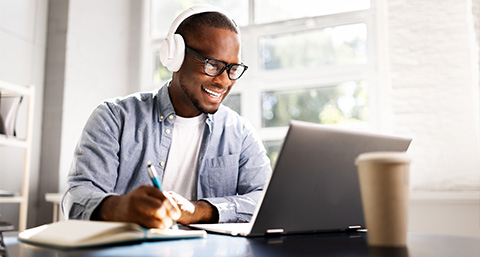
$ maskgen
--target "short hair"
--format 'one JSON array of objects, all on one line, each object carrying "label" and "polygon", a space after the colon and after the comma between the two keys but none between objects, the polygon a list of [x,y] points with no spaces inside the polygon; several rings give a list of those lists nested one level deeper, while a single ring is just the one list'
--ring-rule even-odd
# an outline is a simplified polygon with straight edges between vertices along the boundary
[{"label": "short hair", "polygon": [[223,13],[215,12],[203,12],[191,16],[186,19],[181,23],[177,29],[176,34],[180,34],[186,42],[189,38],[191,39],[196,38],[200,38],[204,28],[207,27],[211,27],[229,30],[238,34],[239,34],[239,30],[235,22],[230,18]]}]

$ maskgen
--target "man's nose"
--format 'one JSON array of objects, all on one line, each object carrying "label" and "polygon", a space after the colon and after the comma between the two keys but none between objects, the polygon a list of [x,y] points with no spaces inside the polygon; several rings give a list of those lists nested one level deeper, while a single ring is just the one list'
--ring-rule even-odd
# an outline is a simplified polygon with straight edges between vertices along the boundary
[{"label": "man's nose", "polygon": [[231,85],[232,83],[232,79],[231,81],[228,75],[228,69],[225,69],[222,73],[214,77],[214,82],[219,84],[223,86],[223,87],[227,87]]}]

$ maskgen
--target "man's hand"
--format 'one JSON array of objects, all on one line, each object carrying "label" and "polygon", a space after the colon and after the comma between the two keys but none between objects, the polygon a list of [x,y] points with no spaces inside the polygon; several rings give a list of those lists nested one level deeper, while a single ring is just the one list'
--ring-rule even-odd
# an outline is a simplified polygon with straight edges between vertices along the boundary
[{"label": "man's hand", "polygon": [[174,200],[169,196],[164,195],[160,190],[154,187],[144,185],[133,190],[127,194],[119,196],[109,196],[99,205],[92,216],[92,219],[112,221],[131,222],[136,223],[146,228],[169,228],[173,224],[173,220],[179,219],[182,213]]},{"label": "man's hand", "polygon": [[218,211],[216,208],[206,201],[201,200],[199,201],[190,201],[186,199],[182,196],[174,192],[169,191],[166,195],[170,195],[179,207],[181,211],[181,215],[177,222],[181,224],[186,225],[196,223],[215,223],[219,221]]}]

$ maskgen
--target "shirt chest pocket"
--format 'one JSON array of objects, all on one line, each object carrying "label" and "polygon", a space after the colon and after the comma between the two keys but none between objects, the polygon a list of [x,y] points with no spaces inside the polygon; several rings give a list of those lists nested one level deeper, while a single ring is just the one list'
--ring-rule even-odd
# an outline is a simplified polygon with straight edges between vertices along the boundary
[{"label": "shirt chest pocket", "polygon": [[206,160],[205,169],[208,175],[209,189],[210,193],[211,193],[217,197],[229,196],[237,194],[238,173],[239,167],[239,154],[232,154],[213,158]]}]

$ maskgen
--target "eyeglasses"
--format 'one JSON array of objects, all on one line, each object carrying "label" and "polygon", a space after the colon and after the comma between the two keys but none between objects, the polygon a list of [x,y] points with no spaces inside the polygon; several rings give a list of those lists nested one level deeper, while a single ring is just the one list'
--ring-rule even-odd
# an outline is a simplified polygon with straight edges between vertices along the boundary
[{"label": "eyeglasses", "polygon": [[204,61],[204,65],[203,70],[206,75],[213,77],[218,76],[226,69],[228,76],[230,80],[235,80],[239,79],[248,68],[249,67],[242,63],[236,64],[238,63],[228,63],[224,61],[204,56],[200,54],[191,48],[186,45],[186,52],[199,59]]}]

